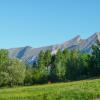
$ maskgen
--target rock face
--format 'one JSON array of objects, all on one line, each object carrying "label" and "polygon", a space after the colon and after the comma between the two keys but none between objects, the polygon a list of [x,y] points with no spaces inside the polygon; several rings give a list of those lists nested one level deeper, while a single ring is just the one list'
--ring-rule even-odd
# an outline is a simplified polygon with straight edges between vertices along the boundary
[{"label": "rock face", "polygon": [[79,36],[77,36],[74,38],[61,44],[54,45],[43,47],[37,48],[33,48],[28,46],[19,48],[13,48],[8,50],[9,52],[9,57],[12,58],[17,58],[25,61],[30,64],[32,64],[32,63],[37,57],[40,51],[42,50],[46,51],[44,50],[50,50],[52,54],[55,54],[59,48],[60,49],[63,50],[67,48],[67,49],[71,50],[76,49],[78,49],[83,52],[91,53],[92,50],[91,47],[96,41],[96,40],[100,40],[100,32],[98,32],[94,34],[93,35],[86,39],[81,39],[81,37]]}]

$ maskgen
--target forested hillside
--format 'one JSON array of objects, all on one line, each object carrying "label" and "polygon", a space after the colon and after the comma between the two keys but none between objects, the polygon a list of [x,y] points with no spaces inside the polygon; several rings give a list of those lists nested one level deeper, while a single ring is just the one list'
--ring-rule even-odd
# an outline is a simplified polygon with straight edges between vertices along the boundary
[{"label": "forested hillside", "polygon": [[77,50],[72,50],[70,51],[66,49],[63,50],[59,49],[56,54],[51,54],[50,50],[45,51],[41,51],[36,61],[34,62],[33,62],[32,66],[27,64],[26,63],[22,61],[17,59],[13,59],[9,58],[8,51],[3,49],[0,50],[0,87],[5,86],[9,86],[11,87],[17,85],[27,85],[40,84],[58,82],[64,82],[77,80],[86,79],[88,78],[100,76],[100,43],[98,40],[92,47],[92,53],[90,54],[81,52]]}]

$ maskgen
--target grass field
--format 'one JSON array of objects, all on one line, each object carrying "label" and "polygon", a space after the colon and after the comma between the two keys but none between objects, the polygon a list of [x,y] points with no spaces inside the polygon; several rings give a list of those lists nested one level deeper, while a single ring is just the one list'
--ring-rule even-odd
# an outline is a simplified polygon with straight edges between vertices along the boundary
[{"label": "grass field", "polygon": [[46,85],[31,86],[27,87],[22,87],[12,88],[4,89],[0,89],[0,100],[100,100],[99,97],[100,99],[100,79],[96,79],[94,80],[89,80],[73,82],[65,83],[52,84]]}]

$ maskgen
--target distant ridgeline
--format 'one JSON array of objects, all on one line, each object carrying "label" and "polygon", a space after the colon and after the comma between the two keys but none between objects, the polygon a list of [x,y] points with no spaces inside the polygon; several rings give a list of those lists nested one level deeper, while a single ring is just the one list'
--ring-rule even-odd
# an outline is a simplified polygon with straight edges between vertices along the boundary
[{"label": "distant ridgeline", "polygon": [[[10,86],[11,87],[15,85],[27,85],[40,84],[58,82],[65,82],[78,80],[92,78],[96,77],[100,77],[100,33],[97,33],[92,36],[85,40],[86,39],[83,40],[78,36],[71,40],[64,43],[60,45],[56,45],[52,46],[38,48],[34,49],[30,47],[19,48],[13,49],[9,49],[9,53],[7,50],[3,49],[0,50],[0,87],[6,86]],[[25,60],[28,63],[24,63]],[[14,59],[14,58],[18,58],[19,59]]]},{"label": "distant ridgeline", "polygon": [[92,49],[91,50],[92,45],[97,41],[95,40],[100,40],[100,32],[98,32],[94,34],[93,35],[86,39],[81,39],[80,36],[76,36],[76,37],[68,41],[63,42],[65,43],[54,45],[43,47],[37,48],[33,48],[29,46],[18,48],[12,48],[8,50],[9,52],[9,57],[12,58],[17,58],[22,60],[30,64],[32,64],[36,59],[41,50],[46,51],[46,50],[50,50],[51,52],[51,54],[56,54],[57,50],[59,49],[63,50],[67,48],[67,49],[72,50],[77,49],[81,51],[82,52],[84,52],[91,53]]}]

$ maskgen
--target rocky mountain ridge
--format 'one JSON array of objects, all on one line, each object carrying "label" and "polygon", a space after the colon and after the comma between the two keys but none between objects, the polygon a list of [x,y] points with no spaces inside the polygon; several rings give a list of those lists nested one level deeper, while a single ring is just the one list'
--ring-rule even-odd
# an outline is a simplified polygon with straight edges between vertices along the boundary
[{"label": "rocky mountain ridge", "polygon": [[9,53],[9,57],[12,58],[18,58],[18,59],[26,61],[26,62],[31,64],[36,58],[41,50],[50,50],[52,54],[55,54],[59,48],[60,49],[63,50],[67,48],[67,49],[71,50],[76,49],[78,49],[83,52],[91,53],[92,47],[91,49],[92,45],[97,41],[95,40],[100,40],[100,32],[98,32],[94,34],[93,35],[86,39],[81,39],[81,37],[79,35],[68,41],[63,42],[65,43],[54,45],[43,47],[37,48],[33,48],[29,46],[18,48],[16,48],[8,49]]}]

